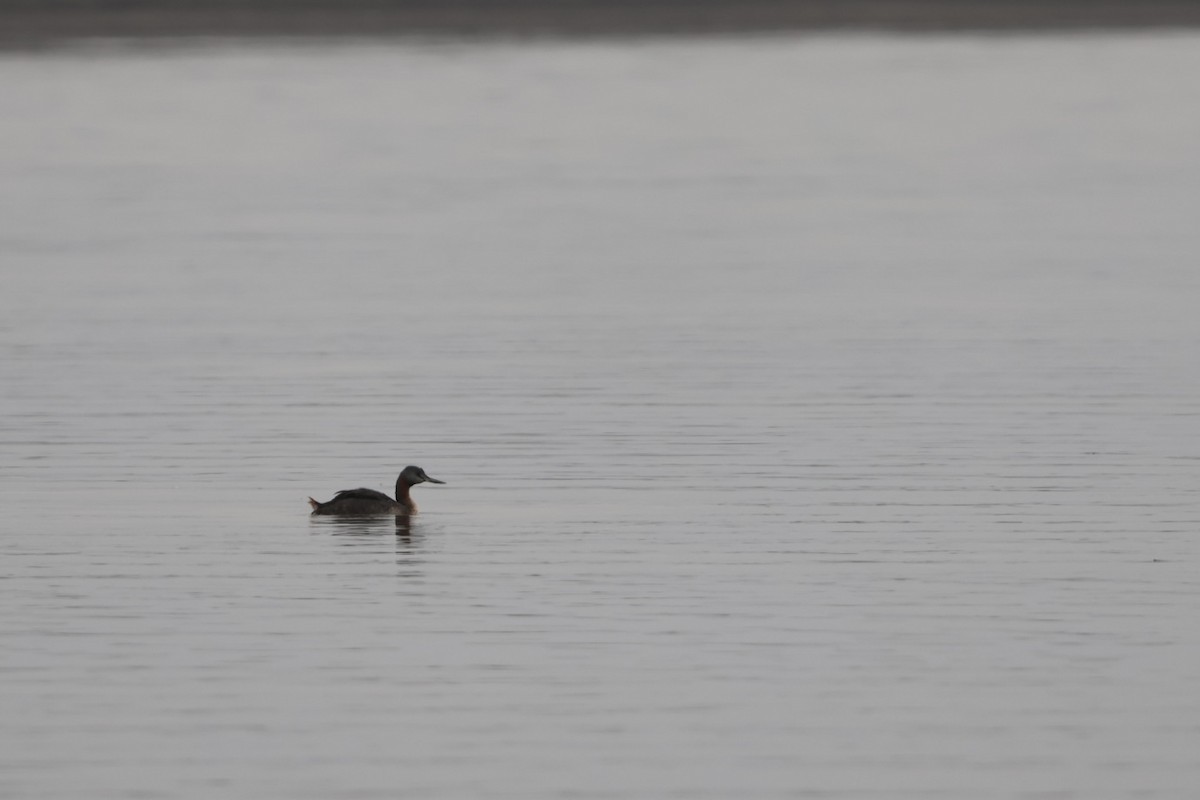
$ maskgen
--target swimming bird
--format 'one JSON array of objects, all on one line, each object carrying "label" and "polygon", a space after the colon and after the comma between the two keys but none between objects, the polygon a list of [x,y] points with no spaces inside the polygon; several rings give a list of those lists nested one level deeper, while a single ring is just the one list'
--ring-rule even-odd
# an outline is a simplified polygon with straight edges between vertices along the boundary
[{"label": "swimming bird", "polygon": [[442,485],[446,482],[428,476],[423,469],[417,466],[406,466],[397,479],[395,500],[382,492],[366,488],[338,491],[332,500],[322,503],[310,497],[309,503],[313,510],[311,515],[342,515],[347,516],[392,515],[416,514],[418,510],[410,495],[410,487],[426,482]]}]

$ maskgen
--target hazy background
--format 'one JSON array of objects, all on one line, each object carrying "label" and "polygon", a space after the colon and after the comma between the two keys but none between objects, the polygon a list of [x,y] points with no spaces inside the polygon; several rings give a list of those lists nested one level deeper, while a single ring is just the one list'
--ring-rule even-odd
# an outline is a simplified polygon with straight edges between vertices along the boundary
[{"label": "hazy background", "polygon": [[[83,40],[0,52],[0,792],[13,798],[662,798],[1184,798],[1200,783],[1198,405],[1200,42],[1191,31],[1040,33],[1016,35],[829,35],[598,38]],[[305,499],[360,485],[388,491],[409,462],[448,482],[415,490],[424,513],[409,522],[309,520]]]}]

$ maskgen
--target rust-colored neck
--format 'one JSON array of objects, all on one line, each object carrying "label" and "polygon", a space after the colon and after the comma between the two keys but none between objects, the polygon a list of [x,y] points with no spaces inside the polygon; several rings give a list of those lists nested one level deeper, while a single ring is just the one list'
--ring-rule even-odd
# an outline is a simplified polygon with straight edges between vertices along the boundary
[{"label": "rust-colored neck", "polygon": [[410,512],[416,511],[416,506],[410,495],[410,486],[402,479],[398,479],[396,486],[396,498],[398,503],[406,508]]}]

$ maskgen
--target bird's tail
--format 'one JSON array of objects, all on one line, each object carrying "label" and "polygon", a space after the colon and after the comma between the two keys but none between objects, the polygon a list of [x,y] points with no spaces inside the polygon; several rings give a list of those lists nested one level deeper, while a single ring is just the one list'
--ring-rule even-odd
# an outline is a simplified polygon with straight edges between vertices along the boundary
[{"label": "bird's tail", "polygon": [[309,496],[308,501],[311,507],[314,511],[318,510],[321,504],[317,501]]}]

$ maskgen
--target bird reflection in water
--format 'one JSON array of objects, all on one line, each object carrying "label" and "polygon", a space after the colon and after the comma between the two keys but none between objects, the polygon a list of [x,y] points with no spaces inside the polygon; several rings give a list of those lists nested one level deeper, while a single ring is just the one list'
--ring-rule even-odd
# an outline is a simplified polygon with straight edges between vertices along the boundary
[{"label": "bird reflection in water", "polygon": [[409,540],[413,538],[415,526],[410,514],[391,516],[330,517],[310,517],[310,527],[324,529],[336,536],[361,537],[376,537],[384,533],[393,533],[400,539]]},{"label": "bird reflection in water", "polygon": [[409,514],[396,516],[356,517],[338,517],[322,516],[310,518],[310,527],[315,528],[314,532],[327,532],[339,538],[339,544],[352,547],[375,547],[381,544],[381,535],[394,534],[396,562],[400,569],[398,576],[408,578],[421,577],[420,565],[422,561],[416,556],[425,537],[419,526]]}]

